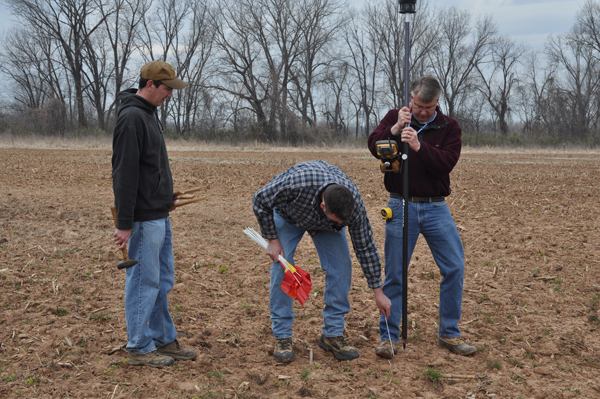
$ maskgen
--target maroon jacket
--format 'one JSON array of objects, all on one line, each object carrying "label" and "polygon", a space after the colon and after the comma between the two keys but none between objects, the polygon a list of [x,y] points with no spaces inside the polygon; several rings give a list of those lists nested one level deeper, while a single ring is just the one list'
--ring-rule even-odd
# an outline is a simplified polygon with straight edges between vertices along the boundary
[{"label": "maroon jacket", "polygon": [[[449,196],[450,192],[450,181],[449,174],[457,163],[460,156],[462,143],[461,139],[462,131],[457,121],[442,114],[438,106],[436,119],[418,134],[421,143],[421,147],[418,153],[409,148],[409,196],[424,197]],[[403,144],[398,136],[391,135],[391,128],[398,120],[398,109],[389,111],[377,127],[370,135],[368,139],[368,147],[372,154],[377,158],[376,147],[376,141],[391,139],[398,143],[399,151],[403,151]],[[402,195],[402,173],[386,172],[384,178],[385,187],[389,192]],[[417,132],[420,126],[413,117],[411,125]]]}]

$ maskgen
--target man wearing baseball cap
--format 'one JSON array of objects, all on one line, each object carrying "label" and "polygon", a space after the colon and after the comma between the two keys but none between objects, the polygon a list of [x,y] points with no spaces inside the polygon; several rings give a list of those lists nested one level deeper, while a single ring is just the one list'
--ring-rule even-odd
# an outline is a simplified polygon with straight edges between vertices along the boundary
[{"label": "man wearing baseball cap", "polygon": [[188,85],[177,77],[174,68],[164,61],[151,61],[143,66],[141,70],[141,78],[148,80],[159,81],[173,89],[183,89]]},{"label": "man wearing baseball cap", "polygon": [[194,351],[181,348],[178,342],[176,329],[169,313],[167,295],[173,287],[175,278],[173,249],[169,213],[173,208],[173,183],[162,127],[156,109],[168,98],[172,97],[173,89],[183,89],[187,84],[178,78],[172,66],[163,61],[152,61],[142,66],[138,89],[128,89],[117,94],[120,101],[117,122],[113,137],[112,175],[117,215],[117,227],[113,235],[115,243],[122,249],[129,243],[129,257],[140,261],[134,266],[126,269],[125,296],[125,311],[128,340],[127,348],[130,365],[143,365],[153,367],[171,366],[175,360],[193,360],[196,356]]}]

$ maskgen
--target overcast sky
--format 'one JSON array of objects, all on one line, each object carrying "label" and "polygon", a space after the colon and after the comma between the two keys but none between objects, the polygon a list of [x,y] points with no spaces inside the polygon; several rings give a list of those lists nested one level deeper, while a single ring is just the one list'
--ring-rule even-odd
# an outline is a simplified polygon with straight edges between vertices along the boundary
[{"label": "overcast sky", "polygon": [[511,36],[519,41],[527,43],[533,48],[542,49],[548,35],[568,32],[575,22],[575,15],[582,7],[586,0],[458,0],[447,0],[439,3],[448,6],[455,6],[461,9],[467,9],[472,11],[473,15],[484,15],[491,14],[497,23],[500,33]]},{"label": "overcast sky", "polygon": [[[448,7],[454,6],[471,11],[474,17],[491,14],[497,23],[500,33],[508,35],[522,42],[527,43],[533,48],[542,49],[547,36],[551,34],[566,33],[573,25],[576,12],[581,9],[586,0],[429,0],[433,3]],[[8,14],[4,1],[0,0],[0,31],[4,31],[12,25],[10,21],[12,17]],[[353,5],[358,8],[372,0],[347,0]],[[419,4],[417,0],[417,11]]]},{"label": "overcast sky", "polygon": [[[541,50],[549,34],[566,33],[573,26],[576,14],[587,0],[429,0],[432,5],[444,7],[456,7],[460,9],[469,10],[475,18],[479,16],[492,15],[497,24],[500,33],[512,37],[521,42],[529,44],[531,48]],[[353,5],[358,8],[372,0],[347,0]],[[417,0],[417,13],[419,5],[419,0]]]}]

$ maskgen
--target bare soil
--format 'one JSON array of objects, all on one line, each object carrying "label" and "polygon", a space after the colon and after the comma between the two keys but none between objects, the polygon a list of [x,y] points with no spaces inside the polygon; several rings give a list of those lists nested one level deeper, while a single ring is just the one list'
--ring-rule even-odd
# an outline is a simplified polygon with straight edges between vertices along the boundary
[{"label": "bare soil", "polygon": [[462,236],[466,254],[466,274],[461,327],[465,340],[479,349],[471,358],[452,354],[436,345],[440,274],[423,239],[419,241],[409,269],[409,327],[407,345],[391,362],[377,357],[378,313],[360,268],[356,264],[350,296],[352,309],[347,316],[347,340],[360,352],[360,359],[343,363],[317,346],[322,320],[324,279],[312,241],[305,236],[296,254],[296,263],[312,274],[313,290],[304,307],[295,304],[294,343],[297,359],[289,365],[278,365],[272,356],[273,344],[269,318],[268,289],[270,261],[262,249],[242,233],[244,226],[258,227],[251,208],[251,195],[274,176],[299,161],[323,159],[342,168],[361,190],[382,256],[385,224],[378,215],[387,200],[377,162],[364,150],[323,151],[318,149],[230,148],[199,148],[192,150],[172,144],[170,154],[176,190],[200,186],[207,200],[180,208],[172,213],[177,283],[169,298],[181,345],[195,349],[199,358],[164,369],[132,367],[126,361],[126,328],[123,305],[125,273],[115,268],[121,255],[110,239],[114,229],[111,213],[112,193],[109,146],[93,150],[0,148],[0,352],[0,398],[269,398],[273,397],[354,398],[527,398],[600,397],[599,283],[599,194],[600,158],[593,152],[477,151],[466,149],[452,175],[453,194],[447,200]]}]

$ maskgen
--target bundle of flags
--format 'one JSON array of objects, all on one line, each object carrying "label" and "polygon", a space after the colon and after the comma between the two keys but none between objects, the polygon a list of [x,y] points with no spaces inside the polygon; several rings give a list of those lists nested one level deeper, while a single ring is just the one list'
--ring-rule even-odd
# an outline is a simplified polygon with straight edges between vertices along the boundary
[{"label": "bundle of flags", "polygon": [[[298,300],[302,306],[308,298],[312,285],[310,274],[306,272],[302,269],[289,263],[283,256],[279,255],[278,258],[279,262],[285,270],[284,277],[281,285],[281,289],[292,298]],[[252,228],[247,227],[243,232],[254,241],[260,245],[266,250],[268,243],[261,235]]]}]

